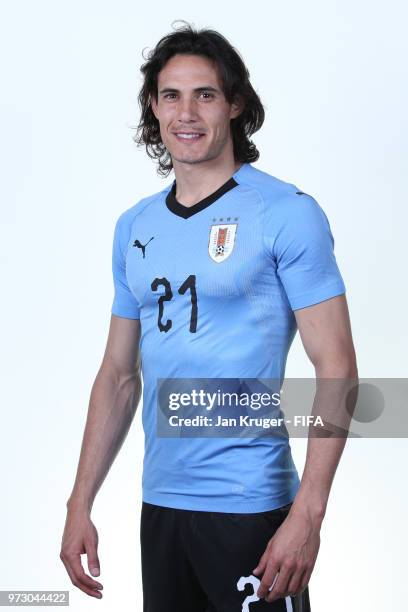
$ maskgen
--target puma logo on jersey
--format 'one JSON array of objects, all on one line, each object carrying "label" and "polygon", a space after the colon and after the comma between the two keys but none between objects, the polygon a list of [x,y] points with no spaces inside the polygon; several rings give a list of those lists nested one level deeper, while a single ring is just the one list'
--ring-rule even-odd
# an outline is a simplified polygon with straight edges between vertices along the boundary
[{"label": "puma logo on jersey", "polygon": [[143,258],[145,258],[145,249],[147,245],[154,237],[153,237],[144,245],[142,245],[139,240],[136,239],[134,242],[133,247],[137,247],[141,249],[142,250]]}]

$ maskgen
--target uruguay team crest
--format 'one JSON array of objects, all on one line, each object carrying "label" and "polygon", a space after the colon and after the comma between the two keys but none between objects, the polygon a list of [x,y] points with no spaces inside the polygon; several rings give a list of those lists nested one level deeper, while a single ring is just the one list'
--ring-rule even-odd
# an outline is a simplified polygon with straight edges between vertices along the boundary
[{"label": "uruguay team crest", "polygon": [[212,225],[210,231],[208,250],[211,259],[217,263],[220,263],[226,260],[233,251],[237,229],[237,223],[229,223],[227,224],[220,224]]}]

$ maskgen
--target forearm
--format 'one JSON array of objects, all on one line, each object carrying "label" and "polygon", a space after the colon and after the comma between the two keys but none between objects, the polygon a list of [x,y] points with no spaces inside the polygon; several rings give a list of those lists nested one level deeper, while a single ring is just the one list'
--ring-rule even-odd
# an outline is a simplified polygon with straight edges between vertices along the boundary
[{"label": "forearm", "polygon": [[316,378],[321,380],[316,393],[314,408],[322,418],[325,432],[332,435],[319,437],[313,424],[309,428],[308,444],[305,465],[300,486],[294,502],[295,509],[303,508],[316,524],[323,521],[334,476],[346,443],[349,425],[354,407],[353,400],[356,396],[354,392],[350,392],[358,381],[358,376],[356,364],[352,362],[345,367],[341,368],[316,368]]},{"label": "forearm", "polygon": [[96,495],[114,460],[128,432],[140,399],[141,391],[140,373],[120,377],[102,366],[95,379],[91,392],[88,411],[77,472],[73,489],[67,504],[68,509],[75,508],[90,512]]},{"label": "forearm", "polygon": [[310,517],[314,521],[318,523],[323,520],[333,479],[345,445],[346,438],[325,438],[309,437],[308,444],[306,462],[299,489],[293,504],[295,508],[302,508]]}]

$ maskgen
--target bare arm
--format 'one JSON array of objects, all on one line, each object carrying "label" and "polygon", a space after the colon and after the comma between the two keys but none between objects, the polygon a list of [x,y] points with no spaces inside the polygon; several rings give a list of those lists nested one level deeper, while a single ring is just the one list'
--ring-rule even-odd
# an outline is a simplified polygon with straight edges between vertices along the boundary
[{"label": "bare arm", "polygon": [[67,506],[76,506],[90,512],[95,497],[117,454],[127,434],[139,403],[141,387],[139,355],[138,350],[140,334],[140,321],[122,318],[112,315],[105,353],[91,391],[88,413],[75,482]]},{"label": "bare arm", "polygon": [[[305,350],[314,366],[316,378],[329,379],[357,379],[358,373],[346,298],[344,294],[314,306],[295,311],[299,331]],[[313,520],[322,521],[325,513],[331,486],[347,438],[336,436],[329,438],[320,438],[309,435],[306,459],[300,487],[294,502],[294,506],[307,509]]]},{"label": "bare arm", "polygon": [[[99,562],[96,551],[98,538],[96,530],[90,519],[90,514],[94,499],[108,472],[128,432],[140,399],[141,387],[139,344],[140,336],[140,321],[123,318],[112,315],[106,348],[102,362],[92,387],[87,417],[75,482],[70,496],[67,502],[67,518],[62,543],[60,556],[74,585],[90,595],[101,597],[98,589],[103,586],[85,574],[80,561],[80,554],[86,553],[88,558],[88,566],[91,573],[99,576]],[[91,568],[97,568],[92,573]]]},{"label": "bare arm", "polygon": [[[299,489],[287,518],[271,539],[254,573],[263,575],[258,591],[258,597],[264,597],[269,602],[288,595],[302,592],[309,582],[316,560],[320,544],[320,531],[326,508],[331,485],[346,441],[346,437],[319,438],[309,434],[306,461]],[[345,295],[340,295],[312,306],[296,310],[295,315],[303,345],[308,356],[314,366],[317,379],[357,379],[358,373],[347,304]],[[278,576],[272,591],[268,594],[269,589],[277,575]]]}]

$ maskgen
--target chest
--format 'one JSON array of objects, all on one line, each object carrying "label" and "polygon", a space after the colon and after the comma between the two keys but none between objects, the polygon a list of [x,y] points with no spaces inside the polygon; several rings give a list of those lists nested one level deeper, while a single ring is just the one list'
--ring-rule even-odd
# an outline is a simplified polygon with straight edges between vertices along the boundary
[{"label": "chest", "polygon": [[130,289],[142,306],[157,299],[157,291],[160,285],[168,291],[179,290],[183,283],[191,284],[193,279],[201,297],[225,297],[239,295],[248,285],[255,286],[259,277],[270,263],[263,240],[262,219],[259,214],[250,214],[246,209],[235,214],[231,213],[216,215],[212,212],[202,211],[199,218],[164,220],[150,216],[145,219],[140,216],[132,226],[126,254],[126,274]]}]

